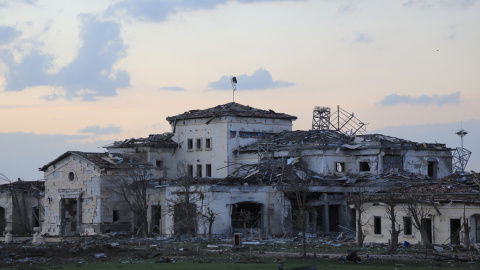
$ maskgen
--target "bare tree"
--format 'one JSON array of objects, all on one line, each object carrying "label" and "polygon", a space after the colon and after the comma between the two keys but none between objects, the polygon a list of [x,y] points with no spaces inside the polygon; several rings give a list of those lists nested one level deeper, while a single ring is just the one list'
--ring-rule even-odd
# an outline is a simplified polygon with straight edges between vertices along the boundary
[{"label": "bare tree", "polygon": [[398,216],[400,199],[399,193],[395,191],[391,191],[385,198],[383,202],[384,204],[384,208],[386,213],[386,217],[390,222],[390,227],[389,231],[391,236],[389,246],[389,253],[396,253],[396,249],[398,245],[398,237],[401,231],[400,223],[397,221]]},{"label": "bare tree", "polygon": [[201,216],[205,223],[208,223],[208,241],[211,241],[212,239],[212,227],[218,215],[218,214],[214,212],[211,208],[207,207],[206,212],[205,210],[202,214],[201,212]]},{"label": "bare tree", "polygon": [[368,196],[367,198],[366,190],[365,186],[360,186],[355,188],[354,188],[351,201],[353,204],[355,208],[357,213],[356,220],[357,241],[357,246],[362,247],[366,236],[364,231],[363,228],[366,224],[366,222],[363,222],[362,217],[368,208],[367,203],[366,205],[367,200]]},{"label": "bare tree", "polygon": [[[196,231],[197,225],[202,214],[198,211],[203,207],[204,199],[204,195],[200,186],[199,185],[199,181],[193,177],[184,175],[175,181],[170,199],[167,200],[168,210],[173,215],[174,221],[173,227],[174,233],[179,234],[185,233],[187,236],[188,249],[191,250],[192,236]],[[196,206],[200,205],[200,207]]]},{"label": "bare tree", "polygon": [[142,236],[148,235],[148,226],[147,211],[148,207],[147,196],[147,190],[149,183],[152,179],[152,167],[145,165],[131,170],[126,170],[124,174],[111,177],[108,183],[111,188],[109,188],[110,191],[120,196],[127,204],[134,215],[134,225],[141,227]]},{"label": "bare tree", "polygon": [[422,244],[426,245],[430,245],[430,239],[427,232],[425,222],[427,220],[431,210],[431,208],[426,201],[420,199],[414,194],[406,195],[406,211],[408,215],[412,217],[413,221],[413,226],[419,231],[421,236]]},{"label": "bare tree", "polygon": [[294,219],[296,227],[301,231],[302,235],[302,257],[306,257],[306,245],[307,247],[306,235],[307,227],[308,229],[307,216],[309,211],[308,200],[309,200],[310,188],[312,185],[312,180],[308,178],[307,170],[299,171],[300,177],[296,176],[297,175],[284,178],[285,182],[284,189],[284,193],[286,197],[290,201],[291,205],[292,219]]}]

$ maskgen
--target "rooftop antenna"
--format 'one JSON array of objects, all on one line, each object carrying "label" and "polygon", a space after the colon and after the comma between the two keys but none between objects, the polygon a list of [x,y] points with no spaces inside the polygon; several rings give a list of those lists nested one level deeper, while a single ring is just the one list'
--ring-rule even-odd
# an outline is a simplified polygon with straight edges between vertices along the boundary
[{"label": "rooftop antenna", "polygon": [[237,89],[236,88],[237,80],[235,76],[234,76],[230,78],[233,90],[233,102],[235,102],[234,99],[235,95],[234,97],[234,94]]},{"label": "rooftop antenna", "polygon": [[467,131],[462,128],[454,134],[458,135],[461,139],[461,147],[457,147],[453,154],[453,168],[455,172],[460,172],[463,174],[465,171],[466,166],[471,155],[471,151],[468,150],[464,148],[463,143],[463,137],[465,137],[468,133]]}]

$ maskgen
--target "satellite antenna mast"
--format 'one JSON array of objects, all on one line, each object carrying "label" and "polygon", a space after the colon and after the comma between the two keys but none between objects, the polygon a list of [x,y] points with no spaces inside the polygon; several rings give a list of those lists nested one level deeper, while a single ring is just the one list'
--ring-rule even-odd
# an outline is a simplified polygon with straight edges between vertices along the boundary
[{"label": "satellite antenna mast", "polygon": [[236,89],[237,91],[236,86],[237,80],[235,76],[230,78],[233,90],[233,102],[235,102],[234,99],[235,96],[234,96]]}]

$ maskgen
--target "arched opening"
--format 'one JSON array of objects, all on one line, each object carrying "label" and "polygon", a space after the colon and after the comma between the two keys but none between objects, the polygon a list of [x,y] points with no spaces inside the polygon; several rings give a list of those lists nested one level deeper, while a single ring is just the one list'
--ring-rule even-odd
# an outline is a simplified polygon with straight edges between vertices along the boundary
[{"label": "arched opening", "polygon": [[232,213],[231,220],[232,228],[237,229],[244,228],[244,227],[248,228],[261,227],[261,216],[262,204],[253,202],[242,202],[238,203],[232,205]]}]

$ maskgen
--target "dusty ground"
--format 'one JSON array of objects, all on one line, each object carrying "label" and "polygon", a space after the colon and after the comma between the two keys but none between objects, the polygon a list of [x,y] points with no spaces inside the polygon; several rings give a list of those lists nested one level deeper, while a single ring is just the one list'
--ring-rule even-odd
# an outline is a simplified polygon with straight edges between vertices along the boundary
[{"label": "dusty ground", "polygon": [[[177,262],[194,263],[226,263],[230,262],[243,263],[260,263],[285,258],[299,257],[301,248],[297,239],[272,239],[264,241],[251,241],[242,248],[232,249],[230,239],[218,239],[209,243],[202,238],[196,238],[190,251],[186,244],[167,238],[139,238],[104,236],[105,237],[75,238],[55,238],[47,239],[47,244],[40,246],[33,246],[29,239],[15,241],[8,244],[0,244],[0,268],[32,268],[44,266],[49,267],[68,265],[82,265],[103,262],[116,262],[128,260],[139,262],[145,261],[161,263]],[[463,265],[467,267],[480,267],[480,253],[477,249],[467,250],[456,247],[443,246],[443,251],[421,247],[399,248],[396,255],[386,253],[387,248],[383,245],[370,245],[360,248],[355,247],[353,241],[331,241],[333,239],[311,238],[307,256],[341,261],[347,255],[349,250],[356,250],[363,263],[373,264],[388,261],[393,261],[399,264],[437,266]],[[347,260],[346,263],[354,263]]]}]

